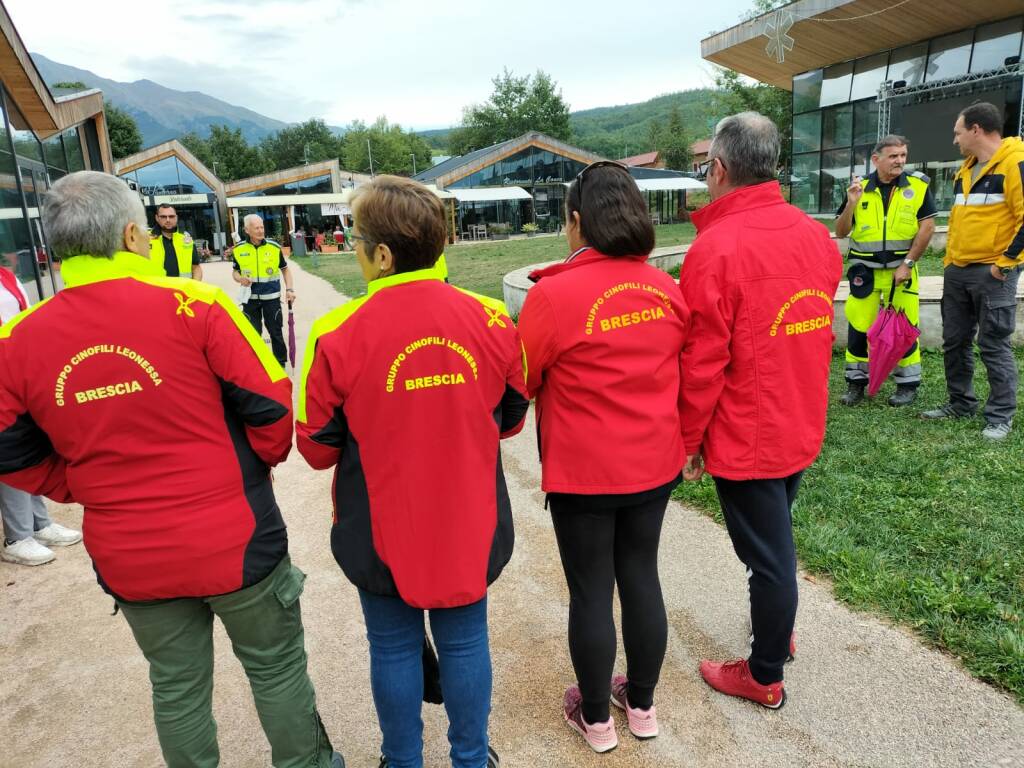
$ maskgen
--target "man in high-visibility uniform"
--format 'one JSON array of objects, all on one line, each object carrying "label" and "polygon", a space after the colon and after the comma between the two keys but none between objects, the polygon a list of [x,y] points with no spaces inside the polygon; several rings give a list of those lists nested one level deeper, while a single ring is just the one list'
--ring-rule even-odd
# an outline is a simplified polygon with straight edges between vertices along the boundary
[{"label": "man in high-visibility uniform", "polygon": [[284,368],[287,356],[287,349],[283,336],[283,316],[281,300],[281,282],[282,276],[286,287],[286,299],[292,303],[296,298],[291,275],[280,244],[264,237],[264,224],[261,216],[250,214],[244,218],[244,228],[248,239],[233,248],[233,280],[250,289],[249,299],[243,304],[243,311],[258,333],[262,333],[262,327],[265,323],[271,339],[271,346],[275,358]]},{"label": "man in high-visibility uniform", "polygon": [[[888,135],[876,143],[871,159],[875,169],[865,180],[855,177],[839,210],[835,230],[838,237],[850,236],[848,277],[850,293],[845,305],[845,314],[849,325],[845,373],[848,389],[840,401],[851,407],[862,401],[869,378],[869,356],[867,333],[882,307],[889,304],[905,311],[907,318],[916,326],[919,321],[919,276],[916,264],[931,240],[937,209],[925,175],[919,172],[904,172],[907,159],[907,140],[902,136]],[[893,374],[898,389],[888,400],[890,406],[905,406],[914,402],[921,379],[921,358],[919,345],[916,341],[899,362]]]},{"label": "man in high-visibility uniform", "polygon": [[151,250],[150,259],[160,265],[168,277],[190,277],[196,280],[202,280],[202,270],[200,258],[191,236],[187,233],[182,234],[177,231],[178,218],[175,208],[168,204],[162,204],[157,208],[156,221],[159,232],[150,242]]}]

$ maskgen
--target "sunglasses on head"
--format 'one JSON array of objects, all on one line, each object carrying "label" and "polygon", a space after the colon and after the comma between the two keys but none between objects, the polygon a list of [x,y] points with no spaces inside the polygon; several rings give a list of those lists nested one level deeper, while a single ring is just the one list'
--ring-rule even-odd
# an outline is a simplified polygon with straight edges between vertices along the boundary
[{"label": "sunglasses on head", "polygon": [[611,167],[620,169],[628,175],[629,173],[628,167],[619,162],[610,160],[601,160],[588,165],[578,173],[575,180],[578,194],[582,205],[582,191],[584,179],[587,173],[596,168],[601,167]]}]

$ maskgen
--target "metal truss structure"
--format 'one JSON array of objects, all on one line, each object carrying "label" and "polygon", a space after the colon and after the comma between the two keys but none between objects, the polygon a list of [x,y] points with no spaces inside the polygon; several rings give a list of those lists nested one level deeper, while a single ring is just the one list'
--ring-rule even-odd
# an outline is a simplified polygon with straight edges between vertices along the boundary
[{"label": "metal truss structure", "polygon": [[893,102],[914,99],[931,100],[973,90],[976,86],[1020,79],[1022,84],[1021,106],[1018,121],[1020,135],[1024,137],[1024,65],[1019,62],[998,68],[976,73],[963,74],[931,82],[896,87],[896,82],[889,80],[882,83],[879,89],[877,101],[879,106],[878,117],[878,139],[888,135],[891,130]]}]

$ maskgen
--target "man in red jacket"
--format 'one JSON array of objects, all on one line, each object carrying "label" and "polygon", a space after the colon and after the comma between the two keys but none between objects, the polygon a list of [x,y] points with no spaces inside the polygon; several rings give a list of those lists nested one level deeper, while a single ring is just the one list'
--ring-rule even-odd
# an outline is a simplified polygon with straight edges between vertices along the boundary
[{"label": "man in red jacket", "polygon": [[195,281],[163,276],[162,265],[150,261],[145,213],[139,198],[117,177],[86,170],[60,179],[46,196],[42,218],[52,249],[61,259],[65,290],[0,326],[0,482],[60,501],[83,504],[85,542],[101,586],[115,598],[150,666],[156,728],[167,766],[217,766],[219,754],[212,711],[213,617],[220,617],[249,679],[275,766],[337,768],[344,763],[331,747],[319,718],[307,669],[299,601],[305,576],[289,562],[286,529],[272,490],[269,468],[288,457],[292,434],[290,382],[246,319],[222,290]]},{"label": "man in red jacket", "polygon": [[779,152],[779,131],[767,117],[749,111],[720,121],[709,152],[707,181],[712,203],[692,216],[699,234],[687,254],[680,276],[680,288],[691,311],[692,329],[682,356],[682,422],[687,461],[684,478],[696,481],[706,470],[714,477],[726,524],[738,557],[747,566],[753,638],[750,658],[726,663],[702,661],[701,674],[715,689],[777,709],[784,703],[783,666],[788,656],[797,606],[796,559],[792,533],[791,509],[804,470],[817,458],[824,437],[832,343],[833,299],[841,274],[841,257],[826,228],[783,200],[775,177]]}]

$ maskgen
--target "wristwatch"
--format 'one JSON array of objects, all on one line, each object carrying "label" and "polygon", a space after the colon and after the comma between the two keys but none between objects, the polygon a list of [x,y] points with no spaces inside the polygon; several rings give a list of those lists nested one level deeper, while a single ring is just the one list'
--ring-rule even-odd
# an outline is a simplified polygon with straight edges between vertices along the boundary
[{"label": "wristwatch", "polygon": [[913,259],[907,258],[903,259],[903,264],[907,266],[908,268],[913,269],[916,263]]}]

